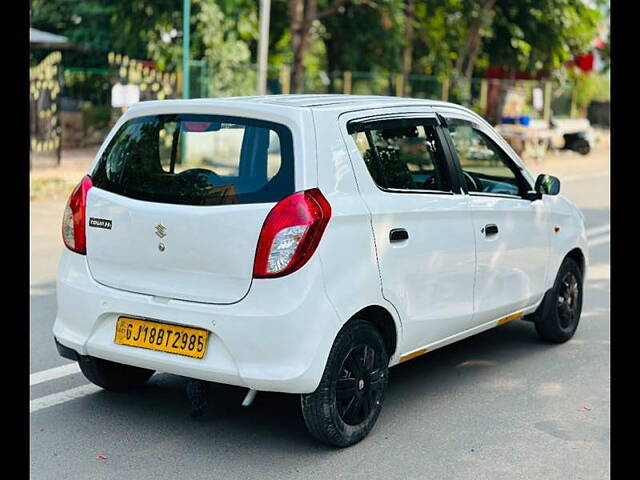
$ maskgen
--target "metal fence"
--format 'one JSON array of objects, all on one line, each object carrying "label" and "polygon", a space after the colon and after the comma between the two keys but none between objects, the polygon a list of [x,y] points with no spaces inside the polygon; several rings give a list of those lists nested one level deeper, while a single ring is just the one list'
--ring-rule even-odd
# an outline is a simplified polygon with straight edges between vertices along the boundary
[{"label": "metal fence", "polygon": [[30,69],[30,152],[45,153],[55,152],[58,164],[60,163],[61,133],[60,123],[59,96],[61,89],[61,73],[60,69],[61,53],[57,51],[51,53],[37,65]]},{"label": "metal fence", "polygon": [[[498,122],[497,111],[507,91],[517,91],[523,99],[523,114],[534,119],[556,117],[576,117],[579,113],[573,87],[570,83],[561,84],[549,81],[493,79],[476,78],[456,80],[446,77],[438,77],[414,74],[408,75],[406,79],[398,73],[358,72],[354,71],[332,72],[321,71],[315,74],[306,74],[303,80],[303,93],[327,94],[334,93],[369,95],[385,95],[435,99],[448,101],[469,107],[493,122]],[[255,65],[240,67],[235,71],[227,69],[224,74],[225,78],[222,82],[214,67],[205,61],[192,61],[190,73],[190,90],[192,98],[209,98],[256,94],[255,80],[257,76]],[[269,66],[267,74],[267,94],[291,94],[291,67],[287,64],[280,66]],[[536,89],[542,103],[533,101]]]},{"label": "metal fence", "polygon": [[[140,88],[140,100],[182,98],[182,82],[180,73],[161,72],[153,68],[152,62],[131,59],[124,55],[110,53],[108,57],[109,68],[77,68],[60,65],[60,53],[56,52],[45,59],[42,64],[31,69],[31,148],[37,152],[55,151],[59,154],[60,148],[101,142],[108,129],[122,113],[123,109],[111,107],[111,89],[116,84],[135,84]],[[569,83],[561,84],[548,81],[523,80],[459,79],[412,74],[405,77],[397,73],[363,72],[349,71],[335,72],[306,73],[303,82],[303,93],[336,93],[370,95],[385,95],[435,99],[449,101],[469,107],[493,123],[498,123],[508,92],[517,92],[521,101],[521,113],[533,119],[556,117],[577,117],[579,112],[576,102],[575,88]],[[256,95],[256,65],[243,65],[219,71],[205,60],[191,60],[190,93],[192,98],[211,98],[241,95]],[[292,92],[291,66],[286,64],[279,66],[269,66],[267,74],[267,94],[287,94]]]}]

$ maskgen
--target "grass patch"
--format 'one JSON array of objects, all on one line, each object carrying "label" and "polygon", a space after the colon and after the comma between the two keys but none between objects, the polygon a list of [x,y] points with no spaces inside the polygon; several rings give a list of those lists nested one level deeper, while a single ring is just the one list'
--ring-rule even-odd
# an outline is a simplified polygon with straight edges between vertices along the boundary
[{"label": "grass patch", "polygon": [[53,177],[31,177],[30,182],[30,201],[45,200],[63,200],[68,198],[77,183],[77,178]]}]

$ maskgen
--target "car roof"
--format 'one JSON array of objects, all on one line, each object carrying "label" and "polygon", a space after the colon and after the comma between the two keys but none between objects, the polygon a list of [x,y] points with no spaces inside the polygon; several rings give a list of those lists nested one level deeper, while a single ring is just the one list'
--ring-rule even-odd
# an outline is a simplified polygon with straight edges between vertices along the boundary
[{"label": "car roof", "polygon": [[[311,110],[319,111],[334,118],[348,112],[381,109],[393,107],[431,107],[453,109],[464,112],[491,128],[490,124],[480,116],[468,108],[452,103],[439,100],[387,96],[331,94],[286,94],[280,95],[245,96],[210,98],[155,100],[139,102],[131,106],[119,120],[124,121],[134,117],[150,114],[197,111],[205,113],[210,107],[224,114],[258,114],[269,117],[275,121],[286,122],[296,117],[300,118]],[[529,178],[530,174],[522,161],[505,140],[500,137],[503,148],[511,152],[517,164],[523,168]]]},{"label": "car roof", "polygon": [[274,95],[243,97],[231,97],[234,99],[245,101],[266,103],[296,107],[322,107],[340,105],[347,107],[357,106],[358,107],[364,107],[382,104],[406,104],[425,103],[432,104],[434,100],[409,98],[389,96],[365,95],[327,94],[289,94],[287,95]]},{"label": "car roof", "polygon": [[281,95],[244,96],[215,98],[203,98],[183,100],[179,99],[155,101],[146,101],[135,104],[130,108],[151,107],[156,105],[171,106],[209,106],[222,105],[229,106],[234,105],[248,107],[252,105],[263,108],[267,106],[280,107],[287,109],[329,109],[344,112],[354,110],[398,106],[443,106],[463,108],[456,104],[430,99],[423,99],[388,96],[363,95],[327,94],[286,94]]}]

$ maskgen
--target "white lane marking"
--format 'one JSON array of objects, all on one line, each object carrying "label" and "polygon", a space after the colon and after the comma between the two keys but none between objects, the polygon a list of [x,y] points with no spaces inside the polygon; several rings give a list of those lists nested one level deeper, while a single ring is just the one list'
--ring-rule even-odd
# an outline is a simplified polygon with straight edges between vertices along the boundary
[{"label": "white lane marking", "polygon": [[47,370],[37,372],[30,375],[30,386],[32,386],[44,382],[60,378],[66,376],[78,373],[80,372],[80,368],[76,362],[72,362],[74,363],[64,365],[59,367],[52,368]]},{"label": "white lane marking", "polygon": [[604,234],[606,235],[599,236],[588,240],[588,245],[589,247],[593,247],[599,245],[610,242],[610,234]]},{"label": "white lane marking", "polygon": [[103,389],[92,384],[87,384],[60,392],[41,397],[30,401],[30,413],[32,413],[53,406],[57,405],[92,394]]},{"label": "white lane marking", "polygon": [[606,233],[610,232],[610,224],[605,224],[607,225],[601,225],[597,227],[593,227],[585,231],[587,237],[591,237],[602,233]]}]

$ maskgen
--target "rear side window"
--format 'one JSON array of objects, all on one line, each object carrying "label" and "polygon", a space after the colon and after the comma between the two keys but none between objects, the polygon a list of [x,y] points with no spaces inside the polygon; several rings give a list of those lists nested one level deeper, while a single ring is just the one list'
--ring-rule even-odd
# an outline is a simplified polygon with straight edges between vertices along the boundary
[{"label": "rear side window", "polygon": [[94,186],[135,199],[155,202],[192,205],[214,205],[276,202],[294,192],[294,171],[291,133],[286,126],[252,119],[190,114],[169,114],[139,117],[130,120],[119,129],[102,155],[92,175]]},{"label": "rear side window", "polygon": [[398,190],[416,190],[449,192],[450,188],[446,172],[443,154],[437,138],[434,126],[416,123],[412,124],[406,122],[391,121],[387,122],[377,122],[374,127],[351,133],[353,138],[375,183],[383,189]]}]

